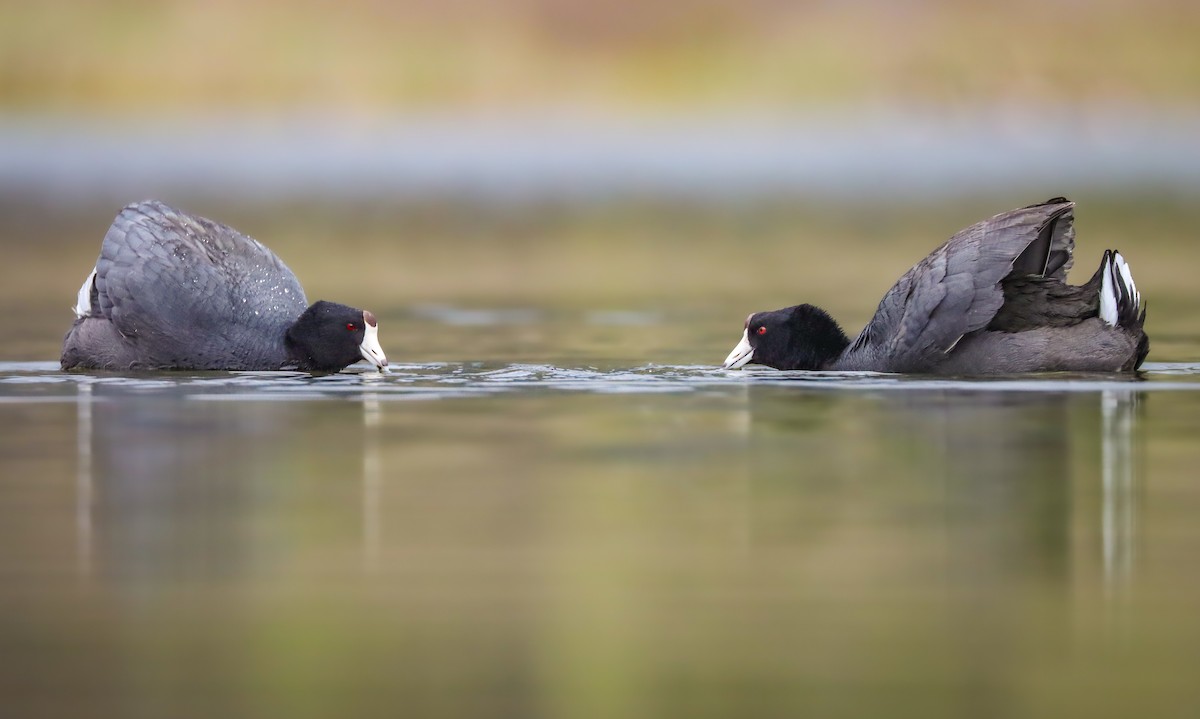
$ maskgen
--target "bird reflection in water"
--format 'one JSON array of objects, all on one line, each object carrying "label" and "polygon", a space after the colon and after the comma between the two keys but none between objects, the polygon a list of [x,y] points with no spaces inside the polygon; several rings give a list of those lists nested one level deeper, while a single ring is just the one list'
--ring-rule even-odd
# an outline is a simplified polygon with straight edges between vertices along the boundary
[{"label": "bird reflection in water", "polygon": [[374,567],[383,531],[380,506],[383,473],[379,433],[381,406],[378,396],[363,385],[333,394],[307,391],[245,394],[178,381],[151,392],[104,379],[97,382],[79,381],[77,399],[77,440],[76,515],[78,565],[84,575],[100,573],[122,582],[174,578],[208,581],[255,572],[320,538],[323,526],[361,527],[363,566]]},{"label": "bird reflection in water", "polygon": [[[1112,588],[1127,583],[1134,569],[1136,516],[1138,391],[1134,382],[1113,383],[1113,388],[1070,392],[1066,386],[1023,382],[1019,388],[984,382],[893,385],[883,391],[845,391],[799,381],[776,382],[748,387],[742,427],[750,457],[748,476],[766,498],[757,519],[781,514],[778,509],[765,510],[766,503],[791,502],[790,518],[768,527],[757,521],[759,535],[790,536],[820,543],[839,542],[846,534],[845,517],[873,516],[880,524],[870,531],[892,531],[894,541],[917,540],[938,524],[946,531],[948,570],[969,586],[1039,578],[1064,585],[1087,575],[1077,572],[1098,557],[1105,587]],[[1099,503],[1098,516],[1087,509]]]},{"label": "bird reflection in water", "polygon": [[1138,416],[1138,392],[1124,388],[1104,390],[1101,396],[1102,426],[1102,512],[1101,516],[1102,552],[1106,587],[1110,593],[1119,591],[1129,584],[1133,571],[1136,551],[1136,525],[1137,513],[1135,473],[1135,433]]}]

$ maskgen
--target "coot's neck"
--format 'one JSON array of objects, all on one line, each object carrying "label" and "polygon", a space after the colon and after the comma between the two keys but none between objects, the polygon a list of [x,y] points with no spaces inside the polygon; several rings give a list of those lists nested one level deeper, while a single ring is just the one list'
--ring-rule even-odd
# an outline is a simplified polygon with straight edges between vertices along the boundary
[{"label": "coot's neck", "polygon": [[313,336],[314,328],[311,323],[306,323],[299,319],[286,329],[284,339],[284,345],[287,357],[285,368],[308,372],[336,372],[352,362],[336,366],[327,360],[323,362],[317,353],[321,348],[321,340]]},{"label": "coot's neck", "polygon": [[804,305],[795,312],[792,319],[791,346],[788,351],[794,361],[792,369],[822,370],[828,368],[843,354],[850,343],[849,338],[834,319],[821,308],[811,305]]},{"label": "coot's neck", "polygon": [[286,328],[284,335],[284,345],[287,358],[286,357],[285,367],[290,369],[292,368],[303,371],[311,371],[314,367],[314,361],[295,339],[293,335],[297,326],[294,323]]}]

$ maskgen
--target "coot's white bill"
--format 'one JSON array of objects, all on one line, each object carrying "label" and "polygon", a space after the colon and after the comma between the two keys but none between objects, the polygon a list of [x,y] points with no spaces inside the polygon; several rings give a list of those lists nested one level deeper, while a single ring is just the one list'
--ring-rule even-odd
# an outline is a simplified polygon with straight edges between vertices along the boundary
[{"label": "coot's white bill", "polygon": [[371,312],[364,312],[364,338],[359,346],[359,350],[363,358],[381,370],[386,371],[388,361],[378,339],[378,327],[377,320]]},{"label": "coot's white bill", "polygon": [[754,350],[749,341],[748,336],[748,329],[745,329],[740,341],[726,358],[723,364],[723,368],[728,369],[734,369],[739,368],[750,362],[753,358]]}]

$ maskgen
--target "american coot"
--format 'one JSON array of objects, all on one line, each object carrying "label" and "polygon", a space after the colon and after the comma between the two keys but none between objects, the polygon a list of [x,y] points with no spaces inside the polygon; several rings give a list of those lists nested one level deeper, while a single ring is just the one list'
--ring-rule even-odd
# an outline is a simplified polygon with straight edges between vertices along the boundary
[{"label": "american coot", "polygon": [[1073,202],[1057,197],[1046,202],[1006,212],[962,230],[907,272],[883,297],[871,322],[852,342],[824,310],[807,304],[749,316],[741,340],[724,362],[725,369],[755,363],[786,370],[861,370],[885,372],[970,375],[1056,371],[1132,371],[1142,364],[1150,344],[1143,328],[1145,313],[1128,264],[1117,251],[1106,251],[1095,275],[1082,287],[1065,284],[1065,275],[1072,263],[1074,245]]},{"label": "american coot", "polygon": [[373,313],[322,300],[309,306],[299,282],[289,268],[267,247],[227,226],[187,214],[156,200],[127,205],[117,216],[104,239],[98,261],[80,289],[74,310],[77,318],[64,339],[61,368],[130,369],[249,370],[294,369],[334,373],[364,358],[378,368],[386,368],[387,360],[378,341],[378,325]]}]

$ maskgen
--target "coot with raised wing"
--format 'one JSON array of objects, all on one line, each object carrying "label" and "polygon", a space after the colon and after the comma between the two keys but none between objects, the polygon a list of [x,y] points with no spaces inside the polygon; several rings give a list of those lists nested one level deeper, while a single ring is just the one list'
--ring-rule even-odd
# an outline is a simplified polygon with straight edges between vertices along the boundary
[{"label": "coot with raised wing", "polygon": [[1144,331],[1145,310],[1128,265],[1118,251],[1105,251],[1099,268],[1088,282],[1080,286],[1066,285],[1065,276],[1073,261],[1075,203],[1062,197],[1000,214],[962,230],[903,275],[882,299],[872,320],[853,342],[823,309],[806,304],[751,315],[745,323],[743,337],[724,362],[725,369],[756,363],[784,370],[856,370],[902,373],[977,375],[1058,371],[1132,371],[1139,367],[1147,355],[1150,341]]}]

